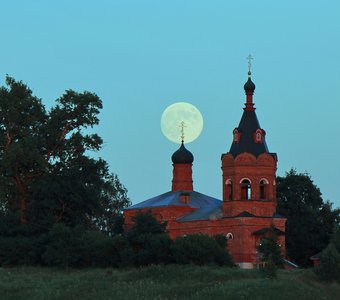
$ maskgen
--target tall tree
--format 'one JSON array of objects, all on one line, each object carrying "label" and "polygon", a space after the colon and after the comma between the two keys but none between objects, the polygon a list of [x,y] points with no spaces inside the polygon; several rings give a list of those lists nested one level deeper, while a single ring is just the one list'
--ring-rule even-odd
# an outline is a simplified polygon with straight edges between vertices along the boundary
[{"label": "tall tree", "polygon": [[286,240],[287,256],[299,265],[306,266],[311,265],[310,257],[324,249],[328,244],[334,224],[340,220],[339,209],[332,209],[332,204],[329,202],[324,202],[320,190],[313,182],[309,174],[298,174],[293,168],[283,177],[277,177],[277,194],[278,202],[277,211],[287,218],[286,229]]},{"label": "tall tree", "polygon": [[94,159],[88,155],[88,151],[97,151],[101,148],[102,140],[97,134],[88,134],[88,129],[99,123],[98,115],[103,103],[96,94],[88,92],[78,93],[69,89],[56,101],[56,105],[47,111],[39,98],[33,95],[31,90],[23,83],[6,76],[6,86],[0,88],[0,207],[3,212],[10,211],[19,212],[21,224],[34,224],[41,223],[45,226],[60,222],[73,226],[77,224],[82,224],[88,226],[97,226],[107,229],[112,214],[118,214],[129,202],[124,188],[116,175],[110,174],[107,163],[102,159]]}]

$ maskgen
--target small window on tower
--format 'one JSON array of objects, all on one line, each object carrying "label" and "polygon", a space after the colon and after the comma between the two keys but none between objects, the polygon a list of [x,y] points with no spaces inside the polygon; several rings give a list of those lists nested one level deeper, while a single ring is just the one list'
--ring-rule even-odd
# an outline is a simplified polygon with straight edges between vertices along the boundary
[{"label": "small window on tower", "polygon": [[235,143],[239,143],[240,139],[240,135],[241,135],[237,128],[236,127],[233,131],[233,142]]},{"label": "small window on tower", "polygon": [[257,129],[254,135],[254,142],[257,143],[262,143],[263,141],[263,139],[264,135],[262,130],[261,129]]}]

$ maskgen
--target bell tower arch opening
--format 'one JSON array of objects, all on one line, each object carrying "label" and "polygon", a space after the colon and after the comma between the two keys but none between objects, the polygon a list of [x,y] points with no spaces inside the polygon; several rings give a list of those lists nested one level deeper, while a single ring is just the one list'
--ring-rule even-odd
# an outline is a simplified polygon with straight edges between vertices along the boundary
[{"label": "bell tower arch opening", "polygon": [[259,196],[260,200],[265,200],[268,196],[268,187],[269,183],[267,179],[263,178],[264,179],[261,179],[259,184],[260,190]]},{"label": "bell tower arch opening", "polygon": [[231,179],[227,179],[225,183],[226,187],[226,199],[229,200],[233,200],[233,185]]},{"label": "bell tower arch opening", "polygon": [[247,178],[243,179],[242,179],[240,183],[241,185],[241,200],[251,200],[252,195],[251,186],[251,181]]}]

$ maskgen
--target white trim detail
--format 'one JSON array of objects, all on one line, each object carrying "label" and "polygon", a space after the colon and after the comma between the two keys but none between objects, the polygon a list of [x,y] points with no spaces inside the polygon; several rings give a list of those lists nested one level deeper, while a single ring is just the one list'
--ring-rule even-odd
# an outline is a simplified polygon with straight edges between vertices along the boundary
[{"label": "white trim detail", "polygon": [[264,180],[265,184],[269,184],[269,181],[265,178],[261,178],[259,182],[260,184],[262,180],[263,182]]},{"label": "white trim detail", "polygon": [[234,239],[234,238],[233,234],[229,232],[229,233],[226,234],[226,238],[229,240],[230,239]]},{"label": "white trim detail", "polygon": [[252,184],[251,180],[248,178],[242,178],[239,183],[241,183],[245,180],[248,180],[250,184]]}]

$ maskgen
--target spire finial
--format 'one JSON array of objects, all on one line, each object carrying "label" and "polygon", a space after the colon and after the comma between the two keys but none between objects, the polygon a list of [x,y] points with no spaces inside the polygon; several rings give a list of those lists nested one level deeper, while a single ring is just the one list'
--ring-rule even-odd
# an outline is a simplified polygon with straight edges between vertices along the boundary
[{"label": "spire finial", "polygon": [[248,111],[254,111],[255,107],[254,109],[253,96],[253,95],[255,88],[255,84],[252,82],[251,77],[251,67],[253,58],[251,54],[249,54],[247,58],[248,62],[248,79],[246,83],[244,84],[244,88],[246,95],[246,101],[245,105],[246,105],[244,109]]},{"label": "spire finial", "polygon": [[248,60],[248,78],[250,78],[251,74],[251,67],[253,58],[251,54],[249,54],[246,59]]},{"label": "spire finial", "polygon": [[185,126],[186,127],[188,126],[186,126],[184,121],[182,121],[179,127],[181,128],[181,139],[183,144],[184,142],[184,136],[185,138],[184,131]]}]

